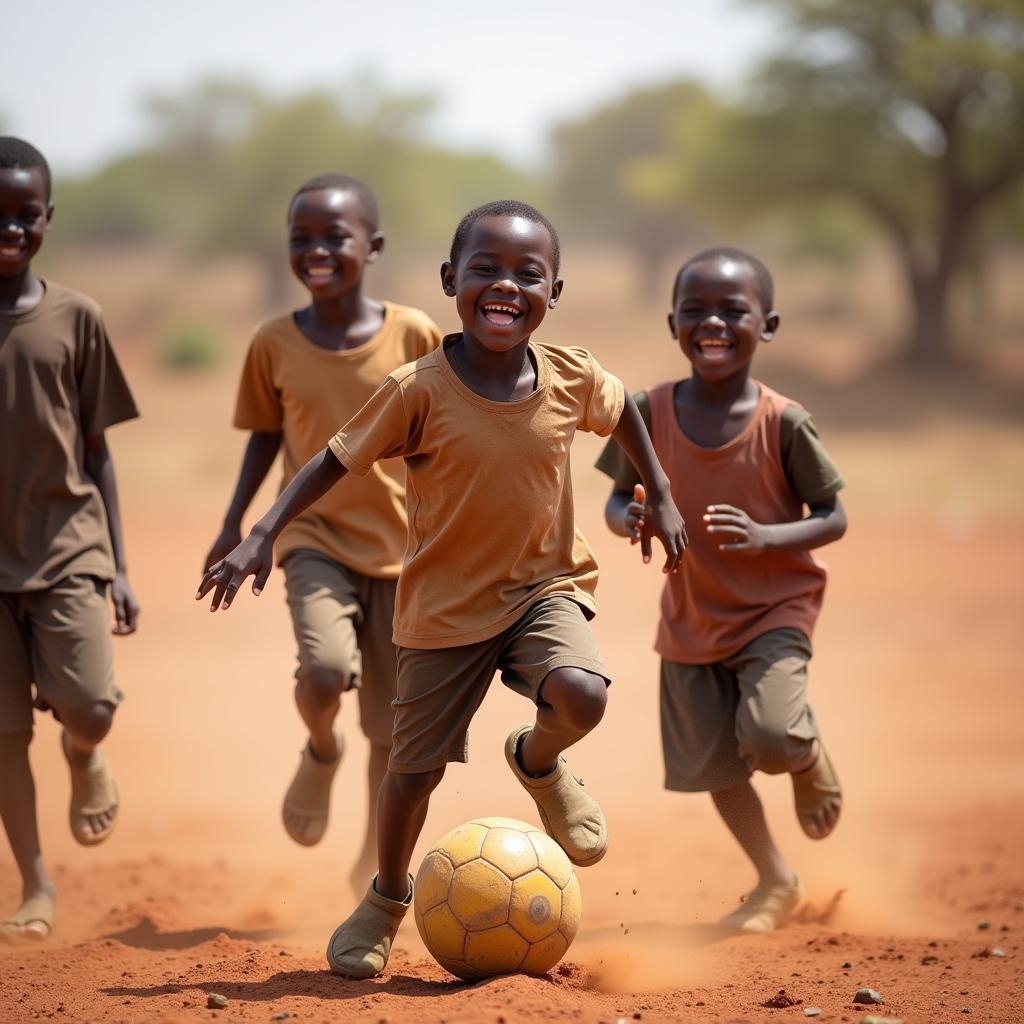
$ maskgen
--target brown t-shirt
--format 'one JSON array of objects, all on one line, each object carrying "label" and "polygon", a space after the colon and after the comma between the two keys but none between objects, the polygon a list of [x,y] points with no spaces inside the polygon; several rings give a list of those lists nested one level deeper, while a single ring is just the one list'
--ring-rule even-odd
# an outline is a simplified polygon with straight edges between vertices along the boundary
[{"label": "brown t-shirt", "polygon": [[366,474],[378,458],[404,456],[408,475],[409,544],[397,591],[394,640],[399,646],[427,649],[462,646],[493,637],[511,625],[537,600],[552,593],[567,594],[592,615],[598,565],[574,521],[569,452],[575,430],[609,434],[615,428],[624,404],[623,386],[583,349],[530,342],[537,371],[537,389],[527,397],[513,402],[495,402],[477,395],[455,375],[443,347],[388,376],[371,401],[330,440],[331,450],[353,474]]},{"label": "brown t-shirt", "polygon": [[[766,523],[792,522],[802,517],[804,504],[813,505],[837,494],[844,482],[821,443],[809,412],[762,384],[755,415],[739,435],[719,448],[705,448],[691,441],[679,427],[674,404],[675,382],[666,382],[638,397],[659,459],[670,479],[673,497],[689,526],[689,544],[679,572],[668,577],[662,594],[661,613],[655,648],[666,660],[690,664],[709,664],[731,656],[760,634],[776,628],[794,627],[810,638],[820,609],[826,581],[825,567],[809,552],[767,552],[753,557],[717,549],[724,535],[707,533],[702,518],[708,504],[731,504],[746,511],[755,521]],[[617,489],[628,492],[639,479],[618,446],[610,442],[596,466],[613,478]]]},{"label": "brown t-shirt", "polygon": [[[369,341],[355,348],[335,352],[318,347],[301,333],[290,313],[267,322],[258,329],[251,343],[240,382],[234,425],[243,430],[283,433],[283,489],[305,463],[325,446],[341,424],[346,423],[376,391],[387,373],[432,351],[440,343],[440,331],[420,310],[385,302],[383,326]],[[333,489],[292,521],[282,532],[275,549],[278,560],[297,548],[314,549],[367,576],[392,579],[398,576],[407,540],[403,463],[396,459],[377,463],[369,475]]]},{"label": "brown t-shirt", "polygon": [[49,588],[70,574],[93,575],[110,581],[114,568],[106,513],[99,491],[84,469],[84,438],[139,414],[114,354],[98,305],[86,296],[46,280],[44,296],[36,306],[22,312],[0,311],[0,592],[25,592]]}]

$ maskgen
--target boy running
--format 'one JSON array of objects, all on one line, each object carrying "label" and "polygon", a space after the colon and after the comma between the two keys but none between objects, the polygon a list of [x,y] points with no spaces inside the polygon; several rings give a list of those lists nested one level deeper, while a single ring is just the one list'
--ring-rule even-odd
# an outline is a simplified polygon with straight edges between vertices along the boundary
[{"label": "boy running", "polygon": [[[128,635],[136,630],[139,608],[128,581],[113,461],[105,441],[106,428],[139,415],[112,349],[98,305],[90,299],[33,273],[30,264],[42,245],[53,214],[50,172],[44,157],[27,142],[0,136],[0,437],[0,479],[4,488],[0,510],[0,815],[22,879],[22,903],[15,913],[0,924],[0,942],[48,938],[55,926],[55,891],[41,856],[34,783],[27,752],[33,735],[33,708],[51,712],[62,725],[61,743],[71,774],[70,828],[76,841],[93,846],[108,838],[118,818],[118,790],[99,744],[108,733],[122,695],[115,683],[110,635]],[[108,597],[115,613],[112,627]]]},{"label": "boy running", "polygon": [[653,532],[666,548],[665,572],[676,570],[685,543],[683,525],[635,405],[615,377],[605,372],[588,352],[530,340],[561,292],[558,236],[547,218],[528,204],[502,200],[473,210],[460,222],[440,274],[444,293],[454,299],[462,327],[431,354],[392,373],[373,397],[298,474],[242,545],[204,575],[197,598],[213,591],[212,610],[229,606],[242,581],[254,574],[254,593],[261,592],[271,569],[271,544],[290,519],[345,475],[364,475],[379,458],[403,456],[407,464],[410,540],[398,589],[394,638],[400,649],[394,743],[379,800],[378,871],[363,901],[330,939],[327,958],[333,970],[348,977],[370,978],[384,970],[395,934],[413,898],[409,863],[426,815],[428,800],[450,761],[467,761],[467,728],[494,675],[537,705],[536,721],[511,732],[505,753],[515,778],[532,794],[545,828],[579,866],[593,864],[604,855],[608,839],[602,809],[569,772],[561,753],[592,730],[604,715],[609,678],[587,623],[595,611],[596,562],[574,523],[568,449],[577,429],[615,436],[634,462],[652,497],[645,554]]},{"label": "boy running", "polygon": [[[234,426],[251,432],[236,487],[220,533],[205,558],[204,569],[216,563],[241,542],[241,520],[283,446],[283,486],[374,393],[387,373],[432,351],[440,343],[440,332],[426,315],[415,309],[372,299],[363,294],[364,269],[379,258],[384,242],[375,195],[365,184],[344,174],[328,174],[309,179],[294,194],[287,211],[290,269],[310,294],[310,305],[262,324],[251,343],[239,387]],[[309,506],[277,538],[275,553],[283,572],[298,651],[294,700],[310,735],[283,803],[283,826],[296,843],[318,844],[327,829],[332,783],[343,754],[343,739],[335,724],[344,692],[358,693],[361,727],[371,746],[368,767],[368,821],[362,849],[350,877],[360,892],[373,868],[377,796],[390,751],[397,667],[391,635],[396,583],[407,539],[403,465],[399,460],[379,461],[367,474]]]},{"label": "boy running", "polygon": [[[637,397],[657,453],[672,479],[672,493],[690,521],[702,521],[680,571],[665,583],[656,649],[661,656],[661,725],[667,789],[687,792],[709,791],[719,813],[757,870],[759,884],[722,923],[738,931],[765,932],[783,925],[802,901],[801,882],[774,843],[749,775],[756,771],[791,774],[798,818],[807,836],[824,839],[834,828],[841,808],[841,788],[805,698],[810,641],[823,596],[826,573],[809,551],[842,537],[847,521],[837,494],[844,482],[820,443],[812,418],[802,407],[749,377],[758,342],[769,342],[779,327],[770,273],[758,259],[736,249],[710,249],[692,258],[678,271],[669,328],[692,367],[692,377],[664,383]],[[650,534],[649,514],[643,483],[615,443],[609,443],[596,465],[615,481],[605,514],[611,531],[637,542]]]}]

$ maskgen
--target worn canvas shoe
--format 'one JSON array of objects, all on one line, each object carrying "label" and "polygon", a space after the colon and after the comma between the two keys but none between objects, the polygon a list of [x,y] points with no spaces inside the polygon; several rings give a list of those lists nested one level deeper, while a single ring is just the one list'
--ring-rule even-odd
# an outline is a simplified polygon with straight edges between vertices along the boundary
[{"label": "worn canvas shoe", "polygon": [[524,772],[518,761],[518,751],[522,740],[532,727],[524,724],[509,735],[505,745],[506,758],[515,776],[535,801],[544,829],[562,848],[573,863],[579,866],[588,866],[600,861],[607,849],[607,829],[604,816],[598,803],[584,790],[582,781],[574,777],[568,769],[564,757],[559,757],[555,769],[548,775],[538,778],[532,778]]},{"label": "worn canvas shoe", "polygon": [[785,925],[804,899],[803,887],[798,877],[794,877],[794,883],[790,885],[775,883],[762,883],[749,893],[737,909],[721,919],[720,924],[731,930],[753,933],[769,932]]},{"label": "worn canvas shoe", "polygon": [[328,943],[327,960],[333,972],[352,979],[367,979],[379,975],[387,964],[394,938],[411,904],[413,880],[410,874],[408,896],[402,901],[393,900],[378,893],[375,887],[376,877],[372,880],[365,897],[349,918],[336,929]]}]

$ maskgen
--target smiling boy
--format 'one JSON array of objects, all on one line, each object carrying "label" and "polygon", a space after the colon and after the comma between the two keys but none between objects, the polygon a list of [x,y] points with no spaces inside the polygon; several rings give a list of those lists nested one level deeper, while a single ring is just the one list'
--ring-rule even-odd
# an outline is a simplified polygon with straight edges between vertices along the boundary
[{"label": "smiling boy", "polygon": [[[758,886],[722,923],[739,931],[764,932],[785,924],[803,898],[800,881],[775,844],[749,776],[754,771],[791,774],[799,823],[810,838],[824,838],[836,826],[842,799],[838,780],[805,698],[811,638],[824,593],[825,569],[809,552],[842,536],[847,524],[838,493],[844,483],[820,441],[812,419],[803,408],[750,377],[750,368],[757,346],[772,339],[779,326],[769,271],[757,258],[735,249],[712,249],[694,256],[678,271],[668,326],[693,371],[689,378],[667,382],[637,396],[656,450],[672,481],[672,493],[689,520],[701,522],[680,572],[665,582],[656,645],[661,658],[661,725],[667,789],[711,792],[715,807],[758,871]],[[649,531],[643,485],[620,449],[610,442],[596,465],[615,481],[606,508],[606,521],[614,533],[637,541]]]},{"label": "smiling boy", "polygon": [[683,526],[637,409],[620,384],[584,350],[532,341],[532,336],[561,294],[558,235],[546,217],[528,204],[502,200],[473,210],[460,222],[440,274],[444,294],[455,299],[462,330],[429,355],[388,375],[378,392],[299,473],[241,546],[204,576],[197,598],[214,591],[212,609],[229,606],[244,578],[255,574],[254,593],[262,590],[270,570],[269,549],[284,523],[344,476],[365,474],[380,457],[403,456],[408,468],[410,539],[398,589],[394,638],[400,649],[394,744],[381,793],[378,827],[378,873],[359,908],[333,933],[327,955],[333,971],[351,977],[372,977],[385,968],[395,934],[413,898],[409,863],[426,815],[429,798],[450,761],[467,761],[467,728],[497,670],[506,685],[536,704],[536,721],[509,734],[505,751],[511,770],[535,801],[545,828],[579,866],[596,863],[606,852],[607,832],[600,806],[568,770],[561,753],[589,733],[604,716],[609,678],[586,620],[594,615],[597,564],[574,522],[568,450],[577,429],[616,436],[652,494],[649,524],[666,550],[665,572],[676,570],[685,544]]},{"label": "smiling boy", "polygon": [[[103,433],[111,426],[139,415],[115,357],[98,307],[91,299],[34,274],[30,264],[43,243],[53,215],[50,172],[43,155],[21,139],[0,136],[0,437],[0,479],[4,488],[0,510],[0,815],[22,878],[22,903],[16,912],[0,924],[0,942],[47,938],[55,925],[55,891],[42,859],[28,750],[33,734],[33,708],[51,712],[62,725],[61,744],[71,772],[70,828],[77,842],[93,846],[111,835],[118,813],[117,787],[99,745],[109,731],[122,694],[115,684],[110,636],[135,632],[139,608],[127,578],[114,467]],[[112,627],[108,596],[116,619]]]},{"label": "smiling boy", "polygon": [[[370,298],[363,291],[365,269],[378,260],[384,246],[375,194],[361,181],[339,173],[310,178],[293,195],[287,212],[290,269],[310,294],[309,305],[262,324],[251,343],[238,392],[234,426],[251,432],[236,487],[220,533],[205,558],[204,569],[215,563],[240,543],[242,518],[282,447],[284,467],[282,487],[375,392],[388,372],[433,350],[441,339],[437,327],[420,310]],[[365,476],[321,499],[294,519],[277,540],[276,556],[283,569],[298,653],[294,696],[309,737],[282,806],[284,829],[298,844],[317,844],[327,829],[332,784],[343,753],[342,737],[335,724],[344,693],[354,690],[358,694],[361,727],[370,744],[367,775],[369,813],[363,844],[350,876],[359,892],[373,870],[377,796],[391,744],[397,665],[391,635],[396,583],[407,539],[403,464],[396,460],[380,461]]]}]

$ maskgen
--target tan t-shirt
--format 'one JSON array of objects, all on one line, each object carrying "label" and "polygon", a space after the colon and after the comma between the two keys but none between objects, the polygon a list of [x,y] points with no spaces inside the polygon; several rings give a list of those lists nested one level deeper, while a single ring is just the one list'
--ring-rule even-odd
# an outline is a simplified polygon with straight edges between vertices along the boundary
[{"label": "tan t-shirt", "polygon": [[[784,627],[797,628],[811,639],[825,589],[826,569],[809,551],[776,551],[750,556],[719,550],[718,545],[729,539],[706,531],[702,518],[708,504],[730,504],[746,511],[755,521],[771,524],[800,520],[804,506],[827,500],[843,488],[843,479],[820,442],[812,418],[802,407],[762,384],[755,414],[739,435],[719,448],[704,448],[688,438],[679,426],[674,405],[675,382],[667,382],[647,391],[649,429],[658,458],[670,478],[673,497],[689,526],[689,545],[678,573],[667,577],[661,600],[661,614],[655,647],[664,659],[689,664],[709,664],[727,658],[767,631]],[[596,466],[614,478],[618,490],[629,491],[636,480],[624,453],[609,444]]]},{"label": "tan t-shirt", "polygon": [[[387,373],[432,351],[440,343],[440,332],[431,319],[417,309],[384,302],[384,325],[369,341],[359,347],[333,352],[315,345],[297,328],[291,313],[263,323],[252,339],[240,382],[234,425],[243,430],[283,433],[283,489],[306,462],[324,447],[340,425],[348,421],[376,391]],[[275,549],[278,560],[297,548],[312,548],[367,576],[392,579],[398,576],[407,540],[403,463],[396,459],[378,463],[365,477],[330,491],[283,529]]]},{"label": "tan t-shirt", "polygon": [[354,475],[367,474],[377,459],[404,456],[408,475],[409,545],[397,592],[394,641],[402,647],[429,649],[466,645],[493,637],[511,625],[539,598],[554,593],[567,594],[593,614],[598,565],[574,521],[569,452],[575,430],[609,434],[615,428],[624,404],[623,386],[583,349],[530,342],[538,379],[536,391],[523,399],[503,404],[480,397],[453,372],[444,347],[439,350],[390,374],[372,399],[329,443],[332,451]]},{"label": "tan t-shirt", "polygon": [[0,592],[25,592],[48,588],[71,574],[93,575],[110,581],[114,568],[106,512],[96,484],[85,474],[84,438],[139,414],[113,351],[98,305],[86,296],[46,280],[44,296],[36,306],[23,312],[0,311]]}]

